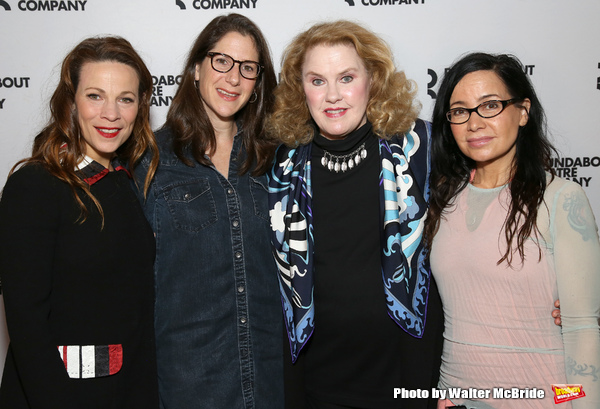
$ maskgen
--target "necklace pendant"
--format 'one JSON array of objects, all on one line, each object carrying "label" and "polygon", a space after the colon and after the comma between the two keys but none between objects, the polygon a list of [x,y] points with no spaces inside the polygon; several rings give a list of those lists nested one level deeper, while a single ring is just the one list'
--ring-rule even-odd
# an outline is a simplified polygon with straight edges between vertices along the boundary
[{"label": "necklace pendant", "polygon": [[344,172],[357,166],[367,157],[367,151],[364,142],[362,145],[352,152],[344,155],[335,155],[325,150],[321,159],[321,165],[330,171],[334,171],[339,174],[340,171]]}]

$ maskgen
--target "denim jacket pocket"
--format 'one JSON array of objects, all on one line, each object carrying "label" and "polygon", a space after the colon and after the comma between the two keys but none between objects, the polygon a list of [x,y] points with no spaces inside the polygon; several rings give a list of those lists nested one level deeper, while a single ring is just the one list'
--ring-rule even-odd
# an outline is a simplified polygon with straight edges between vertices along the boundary
[{"label": "denim jacket pocket", "polygon": [[175,225],[178,229],[195,232],[202,230],[217,221],[217,213],[215,204],[208,178],[197,178],[199,179],[187,180],[177,184],[173,184],[163,188],[163,194],[167,204],[170,213]]},{"label": "denim jacket pocket", "polygon": [[268,189],[266,180],[266,176],[262,176],[258,178],[250,177],[250,190],[254,206],[254,211],[255,215],[267,221],[270,221],[269,217],[268,200]]}]

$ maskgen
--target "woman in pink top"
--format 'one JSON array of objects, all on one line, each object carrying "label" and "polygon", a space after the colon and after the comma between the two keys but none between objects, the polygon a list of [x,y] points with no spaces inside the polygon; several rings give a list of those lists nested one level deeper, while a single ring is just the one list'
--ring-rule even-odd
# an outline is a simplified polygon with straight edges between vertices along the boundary
[{"label": "woman in pink top", "polygon": [[[556,177],[551,167],[551,156],[555,151],[546,136],[544,111],[520,62],[512,56],[475,53],[463,57],[450,68],[441,84],[433,115],[432,172],[432,190],[426,233],[431,252],[431,266],[441,294],[445,317],[444,345],[439,387],[448,394],[440,399],[438,409],[462,404],[467,408],[600,408],[600,335],[598,323],[600,308],[600,246],[596,224],[585,193],[579,185]],[[555,385],[579,385],[586,395],[555,407]],[[561,300],[563,331],[547,317],[556,298]],[[567,401],[559,391],[557,398]]]}]

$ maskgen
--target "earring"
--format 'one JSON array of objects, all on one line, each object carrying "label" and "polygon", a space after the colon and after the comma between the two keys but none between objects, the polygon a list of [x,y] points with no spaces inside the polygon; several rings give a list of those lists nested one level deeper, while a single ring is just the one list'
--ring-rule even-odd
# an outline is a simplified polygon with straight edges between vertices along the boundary
[{"label": "earring", "polygon": [[[256,91],[253,91],[253,93],[250,100],[247,102],[251,104],[257,101],[257,95]],[[254,97],[254,99],[251,98]]]}]

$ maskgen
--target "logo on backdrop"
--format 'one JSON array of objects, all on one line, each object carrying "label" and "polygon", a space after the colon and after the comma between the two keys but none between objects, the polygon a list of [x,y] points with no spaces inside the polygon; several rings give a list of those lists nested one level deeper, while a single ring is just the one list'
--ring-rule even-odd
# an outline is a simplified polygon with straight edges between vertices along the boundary
[{"label": "logo on backdrop", "polygon": [[364,6],[377,6],[396,5],[419,4],[425,4],[425,0],[355,0],[343,0],[350,6],[355,6],[355,3],[358,2]]},{"label": "logo on backdrop", "polygon": [[186,10],[187,8],[186,4],[191,5],[194,9],[198,10],[227,9],[248,9],[252,8],[255,9],[257,4],[258,0],[185,0],[185,2],[182,0],[175,0],[175,4],[182,10]]},{"label": "logo on backdrop", "polygon": [[[8,89],[17,88],[29,88],[30,77],[6,77],[4,78],[0,77],[0,92]],[[0,109],[4,109],[6,102],[6,98],[0,96]]]},{"label": "logo on backdrop", "polygon": [[427,85],[427,93],[432,99],[436,99],[437,94],[436,93],[433,89],[433,87],[437,84],[438,78],[438,76],[436,72],[432,69],[427,69],[427,73],[430,77],[430,81]]},{"label": "logo on backdrop", "polygon": [[176,90],[176,86],[180,85],[182,79],[181,75],[162,75],[160,76],[152,76],[153,88],[153,94],[151,100],[151,106],[156,107],[169,106],[173,99],[173,96]]},{"label": "logo on backdrop", "polygon": [[[68,1],[46,0],[21,0],[17,2],[17,8],[21,11],[85,11],[85,7],[88,1],[89,0],[77,1]],[[0,7],[3,7],[7,11],[11,11],[11,7],[6,0],[0,0]]]},{"label": "logo on backdrop", "polygon": [[[427,73],[430,78],[430,80],[427,85],[427,93],[432,99],[436,99],[438,93],[433,89],[437,84],[439,79],[441,79],[435,70],[428,68]],[[524,65],[524,71],[528,76],[533,76],[534,72],[535,65]],[[448,68],[444,69],[444,73],[447,72]],[[600,77],[599,80],[599,85],[600,83]],[[599,66],[600,69],[600,63]]]},{"label": "logo on backdrop", "polygon": [[592,176],[587,176],[584,174],[589,172],[592,168],[600,168],[600,156],[572,157],[562,157],[558,157],[552,158],[552,166],[559,177],[570,180],[579,184],[583,187],[591,187]]}]

